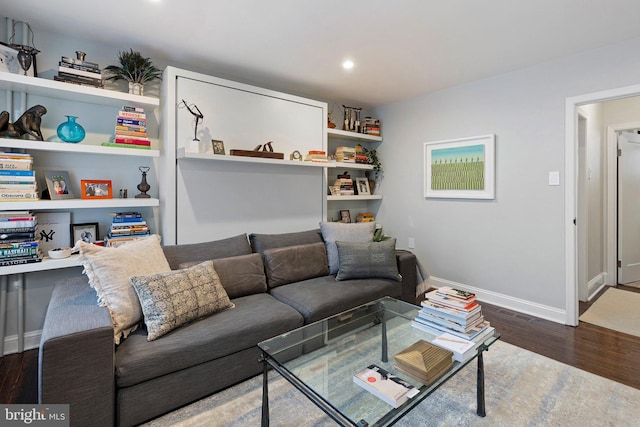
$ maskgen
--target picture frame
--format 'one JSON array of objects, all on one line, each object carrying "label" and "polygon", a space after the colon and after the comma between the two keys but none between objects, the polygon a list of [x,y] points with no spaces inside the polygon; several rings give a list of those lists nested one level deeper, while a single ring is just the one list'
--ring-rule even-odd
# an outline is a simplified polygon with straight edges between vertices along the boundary
[{"label": "picture frame", "polygon": [[356,177],[355,179],[355,183],[357,191],[358,196],[366,196],[371,195],[368,178],[364,177]]},{"label": "picture frame", "polygon": [[81,199],[112,199],[112,184],[111,180],[81,180]]},{"label": "picture frame", "polygon": [[220,140],[213,140],[212,138],[212,142],[213,154],[218,155],[225,155],[225,153],[224,142]]},{"label": "picture frame", "polygon": [[90,222],[92,223],[70,224],[70,234],[71,244],[74,245],[77,241],[81,240],[87,243],[96,243],[99,239],[99,222]]},{"label": "picture frame", "polygon": [[[8,45],[4,43],[0,42],[0,71],[3,71],[15,74],[20,74],[24,75],[25,73],[23,69],[20,66],[18,59],[18,50],[14,49]],[[26,73],[26,75],[32,77],[36,75],[35,70],[35,60],[29,68]]]},{"label": "picture frame", "polygon": [[51,200],[73,199],[75,196],[70,186],[71,182],[68,171],[44,170],[46,185]]},{"label": "picture frame", "polygon": [[340,210],[340,221],[344,223],[351,223],[351,219],[350,212],[349,210]]},{"label": "picture frame", "polygon": [[485,199],[495,199],[495,134],[424,143],[424,198],[430,198]]}]

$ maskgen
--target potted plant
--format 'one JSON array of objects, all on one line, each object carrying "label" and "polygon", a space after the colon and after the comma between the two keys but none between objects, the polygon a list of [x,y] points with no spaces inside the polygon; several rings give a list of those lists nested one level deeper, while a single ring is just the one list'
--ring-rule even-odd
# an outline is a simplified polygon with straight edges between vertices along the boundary
[{"label": "potted plant", "polygon": [[107,77],[107,80],[126,80],[129,84],[129,93],[139,95],[143,95],[143,87],[144,83],[157,79],[161,79],[162,71],[155,67],[149,58],[145,58],[141,54],[130,49],[129,51],[120,51],[118,54],[119,65],[110,65],[104,68],[111,76]]},{"label": "potted plant", "polygon": [[377,153],[376,149],[371,149],[363,148],[363,150],[367,156],[367,163],[373,165],[373,179],[372,179],[370,171],[365,171],[365,175],[369,181],[370,190],[371,194],[373,194],[376,183],[379,177],[382,175],[383,171],[382,165]]}]

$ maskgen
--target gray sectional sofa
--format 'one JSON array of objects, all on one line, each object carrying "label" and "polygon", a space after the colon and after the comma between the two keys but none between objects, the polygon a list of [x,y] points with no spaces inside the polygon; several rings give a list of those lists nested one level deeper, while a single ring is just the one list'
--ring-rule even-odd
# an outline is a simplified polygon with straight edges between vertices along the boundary
[{"label": "gray sectional sofa", "polygon": [[96,305],[96,292],[83,276],[56,283],[46,315],[39,353],[39,403],[69,403],[72,426],[132,426],[146,421],[259,374],[262,368],[256,343],[331,315],[339,313],[384,296],[389,296],[416,303],[416,257],[408,251],[394,251],[401,280],[374,277],[338,280],[326,270],[326,260],[314,255],[324,244],[320,229],[302,232],[271,235],[262,234],[242,235],[214,242],[162,247],[171,269],[183,268],[201,261],[214,260],[214,266],[234,308],[186,324],[153,341],[148,341],[146,329],[141,327],[115,346],[113,328],[108,309]]}]

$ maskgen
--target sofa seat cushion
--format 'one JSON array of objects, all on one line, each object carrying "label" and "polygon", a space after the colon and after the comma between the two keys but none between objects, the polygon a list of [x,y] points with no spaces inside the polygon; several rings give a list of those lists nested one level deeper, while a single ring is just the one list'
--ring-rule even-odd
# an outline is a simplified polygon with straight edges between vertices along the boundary
[{"label": "sofa seat cushion", "polygon": [[116,383],[118,387],[126,387],[238,352],[254,346],[261,341],[302,326],[303,318],[296,310],[265,293],[246,296],[231,300],[235,305],[234,309],[225,311],[181,327],[152,342],[147,341],[146,330],[143,328],[133,333],[116,348],[115,363]]},{"label": "sofa seat cushion", "polygon": [[338,281],[331,275],[281,286],[270,290],[271,295],[294,308],[302,314],[306,324],[331,316],[377,299],[387,296],[397,298],[401,297],[402,287],[401,282],[393,280],[376,278],[366,279],[358,279]]}]

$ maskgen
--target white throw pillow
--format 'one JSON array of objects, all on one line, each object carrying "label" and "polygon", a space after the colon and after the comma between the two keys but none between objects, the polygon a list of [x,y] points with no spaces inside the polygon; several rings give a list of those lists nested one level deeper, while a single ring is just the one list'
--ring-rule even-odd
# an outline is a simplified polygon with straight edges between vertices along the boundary
[{"label": "white throw pillow", "polygon": [[98,295],[98,305],[108,307],[114,327],[114,338],[116,345],[136,329],[143,318],[139,299],[129,280],[131,276],[147,275],[156,273],[167,272],[171,270],[160,244],[160,236],[156,235],[151,236],[130,242],[115,248],[98,246],[80,241],[76,244],[80,251],[80,260],[84,268],[84,272],[88,277],[89,283],[96,291]]},{"label": "white throw pillow", "polygon": [[324,242],[326,246],[329,265],[329,274],[337,274],[339,267],[339,259],[336,241],[353,242],[372,242],[375,229],[375,222],[355,223],[321,222],[320,226]]}]

